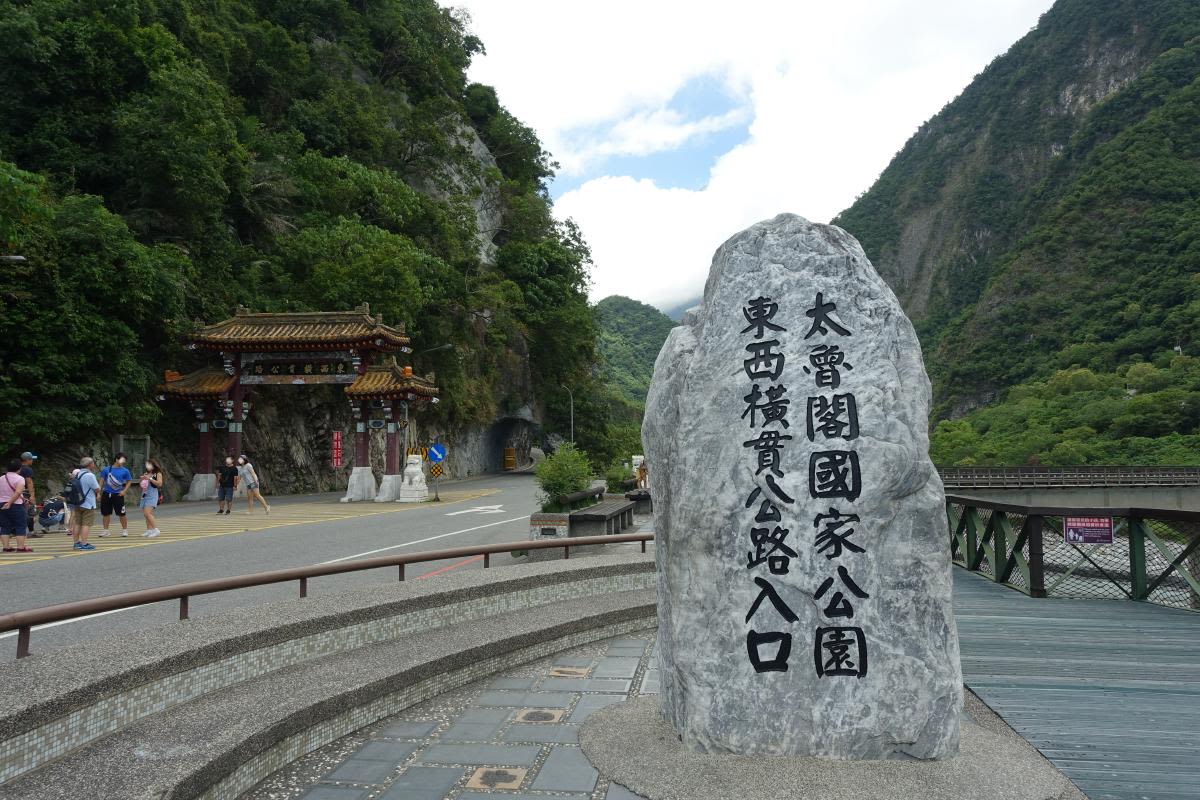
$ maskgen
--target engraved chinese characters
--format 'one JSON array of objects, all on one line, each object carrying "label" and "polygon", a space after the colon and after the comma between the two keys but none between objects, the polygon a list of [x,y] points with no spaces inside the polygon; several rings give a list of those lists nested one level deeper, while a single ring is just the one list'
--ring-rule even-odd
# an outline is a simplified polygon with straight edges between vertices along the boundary
[{"label": "engraved chinese characters", "polygon": [[[770,426],[788,429],[786,387],[780,382],[763,387],[756,381],[744,399],[752,428],[763,426],[757,437],[742,444],[756,453],[755,477],[765,472],[787,484],[781,453],[791,437]],[[773,480],[764,487],[754,486],[746,505],[760,503],[748,535],[753,549],[747,555],[747,570],[765,566],[772,576],[786,575],[796,553],[785,541],[791,530],[771,523],[783,520],[778,504],[795,504]],[[778,594],[769,578],[753,577],[760,591],[746,617],[746,644],[749,661],[756,672],[787,671],[795,634],[787,630],[764,630],[754,618],[765,596],[784,623],[795,623],[799,619]],[[768,296],[749,299],[741,311],[748,325],[740,331],[756,340],[747,344],[743,368],[750,379],[778,381],[786,363],[786,353],[774,351],[780,340],[761,341],[767,331],[785,333],[788,329],[774,321],[780,305]],[[867,643],[861,627],[854,626],[817,627],[812,649],[817,676],[866,676],[868,668]],[[811,497],[857,499],[862,477],[858,455],[854,450],[812,452],[809,461],[808,489]],[[807,440],[840,438],[849,441],[858,437],[857,399],[851,392],[837,395],[808,396]],[[858,523],[858,516],[830,509],[828,514],[818,514],[813,524],[819,528],[823,519],[835,521],[814,542],[829,560],[864,552],[862,547],[846,542],[854,528],[840,535],[836,532],[848,519]],[[820,343],[810,348],[808,359],[817,370],[815,390],[840,386],[839,368],[850,369],[837,345]],[[851,332],[835,318],[836,305],[818,292],[814,304],[804,314],[813,321],[804,339],[833,333],[849,337]],[[836,590],[823,610],[825,618],[854,617],[853,607],[846,593]],[[836,572],[850,596],[861,600],[870,598],[839,564]],[[813,597],[820,600],[835,582],[832,576],[821,583]]]},{"label": "engraved chinese characters", "polygon": [[962,684],[953,619],[943,494],[927,454],[928,387],[915,334],[892,294],[845,231],[785,215],[738,234],[717,252],[703,302],[673,331],[657,361],[643,431],[654,499],[664,713],[693,750],[816,755],[838,758],[945,757],[956,750]]}]

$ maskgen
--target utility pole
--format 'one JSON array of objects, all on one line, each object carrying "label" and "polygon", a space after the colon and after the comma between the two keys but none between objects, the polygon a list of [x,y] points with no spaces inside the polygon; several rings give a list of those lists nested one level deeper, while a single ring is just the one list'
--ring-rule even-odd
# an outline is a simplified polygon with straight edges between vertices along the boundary
[{"label": "utility pole", "polygon": [[575,443],[574,432],[574,399],[572,390],[564,384],[559,384],[568,392],[570,399],[570,440],[573,445]]}]

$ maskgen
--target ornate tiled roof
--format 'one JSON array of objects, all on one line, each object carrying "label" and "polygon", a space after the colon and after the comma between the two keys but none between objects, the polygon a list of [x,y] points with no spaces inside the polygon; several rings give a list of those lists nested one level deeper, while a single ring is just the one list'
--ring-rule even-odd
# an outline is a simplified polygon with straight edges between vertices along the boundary
[{"label": "ornate tiled roof", "polygon": [[438,396],[438,389],[434,384],[432,375],[424,377],[413,375],[410,368],[400,367],[394,358],[384,364],[372,365],[351,384],[346,389],[346,396],[353,399],[404,399],[415,400],[430,399]]},{"label": "ornate tiled roof", "polygon": [[350,312],[252,313],[240,307],[234,317],[205,327],[187,339],[192,349],[216,350],[225,352],[334,350],[339,349],[369,349],[393,352],[407,346],[410,342],[403,329],[383,324],[381,317],[373,317],[366,303]]},{"label": "ornate tiled roof", "polygon": [[214,399],[223,396],[233,385],[237,378],[220,369],[209,367],[185,375],[172,371],[167,371],[164,376],[165,382],[158,387],[165,394],[172,397],[187,399]]}]

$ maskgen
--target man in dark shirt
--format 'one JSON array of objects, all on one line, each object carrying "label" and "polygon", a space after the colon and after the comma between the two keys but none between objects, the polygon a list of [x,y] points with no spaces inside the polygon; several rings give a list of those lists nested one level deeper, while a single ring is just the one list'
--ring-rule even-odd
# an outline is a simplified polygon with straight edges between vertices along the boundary
[{"label": "man in dark shirt", "polygon": [[42,534],[34,532],[34,527],[37,515],[37,507],[36,492],[33,479],[34,474],[33,463],[38,457],[33,453],[28,451],[21,453],[21,467],[19,473],[26,481],[26,489],[24,493],[25,507],[27,511],[28,535],[33,538],[41,538]]},{"label": "man in dark shirt", "polygon": [[224,464],[217,469],[218,483],[218,514],[227,514],[231,513],[233,505],[234,491],[239,478],[238,470],[232,457],[227,457]]}]

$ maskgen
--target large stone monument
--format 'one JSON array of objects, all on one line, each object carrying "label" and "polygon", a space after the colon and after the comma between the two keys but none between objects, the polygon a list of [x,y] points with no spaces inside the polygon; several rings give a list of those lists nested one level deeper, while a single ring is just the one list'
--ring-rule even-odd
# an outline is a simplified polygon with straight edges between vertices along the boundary
[{"label": "large stone monument", "polygon": [[951,604],[952,581],[943,488],[928,455],[927,424],[931,392],[913,326],[854,238],[838,228],[783,214],[734,236],[716,252],[701,305],[673,330],[657,360],[643,430],[655,515],[663,711],[689,749],[707,752],[817,756],[840,759],[945,758],[957,753],[963,694],[957,635]]}]

